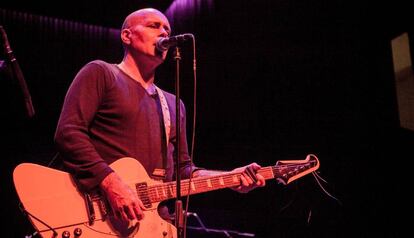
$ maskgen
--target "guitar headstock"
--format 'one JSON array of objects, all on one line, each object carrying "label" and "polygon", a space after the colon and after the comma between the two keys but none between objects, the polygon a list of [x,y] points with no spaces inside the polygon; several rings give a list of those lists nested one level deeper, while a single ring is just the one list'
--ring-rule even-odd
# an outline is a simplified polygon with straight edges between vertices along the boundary
[{"label": "guitar headstock", "polygon": [[315,171],[319,168],[319,161],[317,157],[312,154],[308,154],[305,160],[294,160],[278,161],[273,169],[275,179],[279,182],[285,184],[285,185],[297,179]]}]

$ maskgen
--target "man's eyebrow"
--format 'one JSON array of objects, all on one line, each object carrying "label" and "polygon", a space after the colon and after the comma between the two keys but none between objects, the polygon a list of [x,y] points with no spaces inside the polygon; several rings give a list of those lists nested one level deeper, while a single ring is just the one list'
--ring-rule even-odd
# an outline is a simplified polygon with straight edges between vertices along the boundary
[{"label": "man's eyebrow", "polygon": [[165,24],[161,21],[157,20],[148,20],[143,24],[156,24],[158,26],[163,26],[164,29],[170,33],[171,31],[171,29],[169,25]]}]

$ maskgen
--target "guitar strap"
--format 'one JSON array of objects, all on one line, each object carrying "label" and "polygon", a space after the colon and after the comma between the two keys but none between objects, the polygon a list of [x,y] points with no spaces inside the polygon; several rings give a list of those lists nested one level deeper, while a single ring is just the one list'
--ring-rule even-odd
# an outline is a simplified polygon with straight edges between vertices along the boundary
[{"label": "guitar strap", "polygon": [[167,102],[164,94],[162,90],[156,86],[155,87],[157,93],[154,95],[156,100],[158,111],[158,113],[160,117],[160,124],[162,144],[161,146],[162,150],[163,166],[163,168],[155,168],[152,174],[155,179],[161,179],[161,180],[166,178],[167,158],[168,143],[169,141],[170,136],[171,124],[170,114]]},{"label": "guitar strap", "polygon": [[158,96],[159,97],[162,111],[162,114],[164,125],[166,139],[165,143],[166,141],[167,147],[168,145],[171,127],[171,124],[170,113],[166,99],[162,90],[156,86],[155,86]]}]

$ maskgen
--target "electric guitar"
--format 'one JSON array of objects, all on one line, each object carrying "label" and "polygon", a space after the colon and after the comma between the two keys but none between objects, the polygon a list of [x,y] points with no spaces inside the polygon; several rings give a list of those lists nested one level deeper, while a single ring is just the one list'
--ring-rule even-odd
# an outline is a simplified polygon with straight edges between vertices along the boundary
[{"label": "electric guitar", "polygon": [[[32,163],[22,163],[15,168],[13,174],[14,185],[23,209],[36,230],[43,237],[78,237],[95,238],[117,237],[150,238],[176,238],[176,227],[159,216],[157,209],[160,202],[176,197],[176,182],[164,182],[151,179],[144,168],[136,159],[125,157],[114,162],[110,166],[138,195],[144,204],[144,219],[126,224],[115,219],[107,202],[99,192],[87,194],[80,192],[69,173]],[[305,160],[278,161],[275,166],[263,167],[256,172],[261,175],[267,180],[274,178],[283,184],[287,184],[305,175],[315,171],[319,168],[319,161],[315,155],[308,155]],[[181,180],[180,191],[183,196],[201,193],[240,185],[241,172],[230,172],[218,175]]]}]

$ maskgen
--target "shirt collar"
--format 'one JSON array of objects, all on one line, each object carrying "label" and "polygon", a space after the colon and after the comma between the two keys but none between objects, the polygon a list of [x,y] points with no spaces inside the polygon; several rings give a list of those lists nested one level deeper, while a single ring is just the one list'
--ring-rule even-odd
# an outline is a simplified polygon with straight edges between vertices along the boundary
[{"label": "shirt collar", "polygon": [[150,84],[146,90],[148,94],[152,96],[157,94],[156,88],[154,84],[151,84],[151,86]]}]

